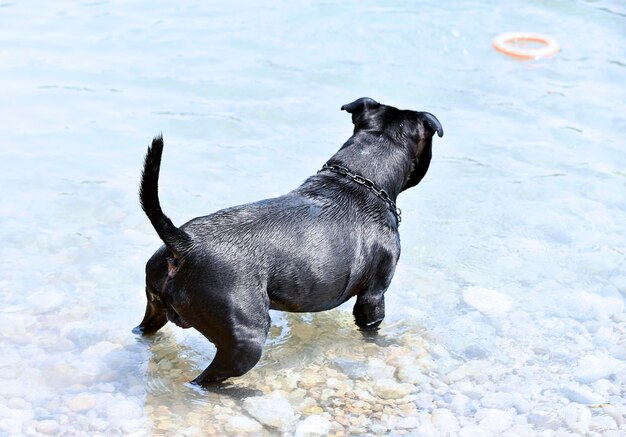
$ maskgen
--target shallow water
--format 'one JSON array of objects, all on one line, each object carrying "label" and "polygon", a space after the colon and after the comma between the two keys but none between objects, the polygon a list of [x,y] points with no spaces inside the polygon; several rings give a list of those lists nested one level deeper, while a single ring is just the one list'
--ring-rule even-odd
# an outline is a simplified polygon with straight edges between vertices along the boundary
[{"label": "shallow water", "polygon": [[[626,155],[624,148],[626,101],[626,9],[620,2],[462,2],[442,8],[439,2],[232,2],[7,2],[0,4],[0,208],[1,262],[0,434],[179,435],[308,433],[402,435],[619,435],[626,432],[626,263]],[[401,195],[403,253],[387,299],[387,317],[377,338],[364,339],[352,324],[351,301],[338,310],[312,315],[272,313],[273,325],[263,359],[250,373],[208,392],[187,384],[211,361],[215,349],[198,332],[169,326],[147,341],[130,333],[144,311],[143,264],[161,243],[138,206],[136,194],[143,154],[152,136],[162,131],[166,141],[161,186],[161,202],[176,224],[227,206],[282,194],[311,174],[351,135],[351,121],[338,107],[365,94],[398,107],[431,111],[442,121],[446,135],[435,140],[432,166],[422,185]],[[548,33],[560,42],[563,50],[552,60],[518,62],[491,49],[490,41],[497,33],[519,29]]]}]

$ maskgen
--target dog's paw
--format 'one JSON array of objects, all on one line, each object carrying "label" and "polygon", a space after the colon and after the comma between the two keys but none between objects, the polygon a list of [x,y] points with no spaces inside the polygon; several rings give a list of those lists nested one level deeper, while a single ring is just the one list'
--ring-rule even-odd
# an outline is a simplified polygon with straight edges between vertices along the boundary
[{"label": "dog's paw", "polygon": [[138,325],[132,329],[132,332],[136,335],[138,335],[144,337],[153,335],[159,330],[157,329],[151,328],[150,326],[146,326]]},{"label": "dog's paw", "polygon": [[381,324],[383,320],[379,320],[379,321],[374,322],[364,325],[358,325],[359,330],[364,333],[377,333]]},{"label": "dog's paw", "polygon": [[218,380],[214,380],[206,378],[202,379],[198,377],[191,381],[189,383],[194,386],[207,389],[213,387],[219,386],[226,378]]}]

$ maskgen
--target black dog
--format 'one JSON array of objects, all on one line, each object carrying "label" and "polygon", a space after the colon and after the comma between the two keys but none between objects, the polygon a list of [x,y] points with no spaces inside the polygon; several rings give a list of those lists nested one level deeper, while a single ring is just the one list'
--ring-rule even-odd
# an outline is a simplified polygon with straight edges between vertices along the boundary
[{"label": "black dog", "polygon": [[157,332],[168,320],[183,328],[194,327],[216,346],[217,351],[212,363],[192,382],[200,384],[222,381],[230,377],[243,375],[259,361],[270,324],[269,309],[297,312],[315,312],[331,309],[356,296],[353,312],[357,326],[365,330],[375,330],[384,318],[384,294],[393,276],[400,253],[398,226],[401,215],[394,202],[400,192],[418,184],[427,172],[432,157],[432,138],[434,134],[443,135],[442,125],[432,114],[399,109],[379,103],[369,98],[361,98],[340,108],[352,114],[354,134],[317,174],[309,178],[297,189],[280,197],[225,209],[210,215],[193,219],[179,228],[162,211],[158,196],[158,181],[163,145],[162,137],[155,138],[146,155],[140,190],[141,205],[165,245],[152,256],[146,265],[146,291],[148,303],[144,318],[135,331],[145,335]]}]

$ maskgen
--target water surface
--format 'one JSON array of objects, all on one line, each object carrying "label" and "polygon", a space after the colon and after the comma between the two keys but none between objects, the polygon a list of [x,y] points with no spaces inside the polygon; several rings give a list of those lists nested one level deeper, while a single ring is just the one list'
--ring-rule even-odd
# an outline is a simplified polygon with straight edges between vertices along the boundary
[{"label": "water surface", "polygon": [[[0,434],[137,435],[278,434],[314,430],[339,435],[559,435],[564,432],[614,436],[626,432],[626,314],[623,307],[626,290],[626,157],[624,145],[626,103],[626,8],[618,1],[457,2],[453,3],[331,1],[272,2],[57,2],[29,1],[0,3],[0,208],[1,264]],[[168,326],[153,339],[139,339],[130,332],[144,313],[143,264],[161,243],[139,207],[136,194],[143,154],[153,135],[163,132],[166,142],[161,183],[161,202],[176,224],[228,206],[283,194],[317,170],[351,134],[350,118],[339,107],[363,95],[406,109],[427,110],[441,119],[446,135],[435,140],[432,167],[421,185],[399,196],[403,253],[387,297],[387,317],[377,339],[364,339],[352,324],[351,301],[338,310],[312,315],[272,313],[273,327],[262,361],[248,374],[210,392],[187,385],[210,361],[215,349],[198,332]],[[559,41],[563,49],[554,59],[525,62],[513,60],[491,49],[491,40],[497,33],[519,29],[547,33]]]}]

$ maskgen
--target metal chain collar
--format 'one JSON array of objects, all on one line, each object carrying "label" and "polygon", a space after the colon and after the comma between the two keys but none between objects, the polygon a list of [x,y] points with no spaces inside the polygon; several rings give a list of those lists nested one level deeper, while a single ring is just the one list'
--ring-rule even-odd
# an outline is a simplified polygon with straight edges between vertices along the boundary
[{"label": "metal chain collar", "polygon": [[401,221],[401,210],[397,207],[395,203],[384,189],[379,189],[374,182],[360,175],[352,173],[348,168],[338,165],[330,165],[324,164],[322,169],[317,172],[319,173],[326,170],[339,174],[365,187],[386,203],[396,218],[398,225]]}]

